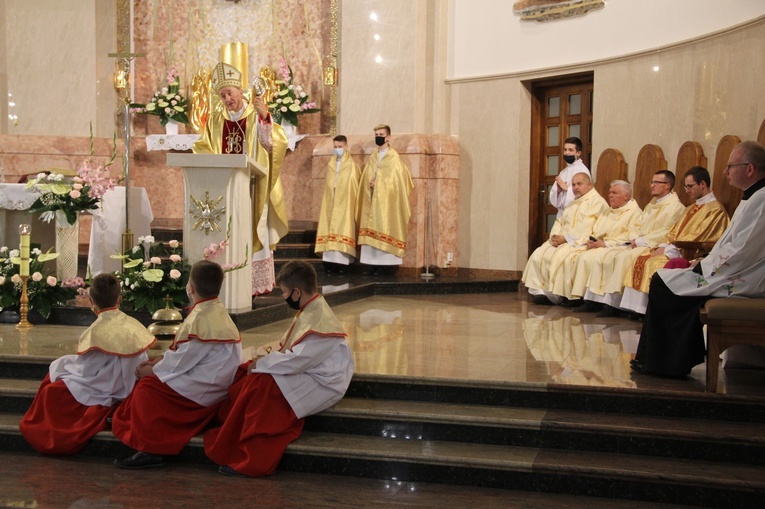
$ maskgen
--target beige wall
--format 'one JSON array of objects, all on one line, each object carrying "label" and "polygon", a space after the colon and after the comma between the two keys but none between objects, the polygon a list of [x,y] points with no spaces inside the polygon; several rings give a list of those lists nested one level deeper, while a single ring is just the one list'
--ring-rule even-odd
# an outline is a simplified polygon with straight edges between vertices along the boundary
[{"label": "beige wall", "polygon": [[765,115],[765,95],[762,88],[765,78],[765,20],[752,26],[710,39],[663,50],[658,53],[536,75],[454,82],[450,107],[456,114],[453,126],[461,146],[460,199],[458,248],[462,265],[474,268],[521,270],[526,265],[529,193],[530,99],[521,81],[578,71],[593,70],[595,75],[594,103],[593,162],[608,147],[620,149],[629,165],[630,180],[634,177],[635,160],[641,147],[648,143],[658,144],[663,150],[670,169],[674,169],[677,151],[684,141],[692,140],[701,143],[711,166],[719,138],[728,133],[747,139],[755,138]]}]

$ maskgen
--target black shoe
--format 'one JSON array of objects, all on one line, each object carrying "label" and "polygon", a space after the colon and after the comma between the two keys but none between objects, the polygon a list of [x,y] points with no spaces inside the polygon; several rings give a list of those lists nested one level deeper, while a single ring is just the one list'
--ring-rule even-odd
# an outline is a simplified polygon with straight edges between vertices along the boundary
[{"label": "black shoe", "polygon": [[645,366],[643,363],[633,358],[630,362],[630,368],[634,371],[638,373],[645,374],[649,374],[650,372]]},{"label": "black shoe", "polygon": [[534,295],[532,296],[532,300],[533,304],[540,305],[553,305],[553,303],[543,294],[537,294],[539,295]]},{"label": "black shoe", "polygon": [[117,467],[125,469],[141,469],[159,467],[164,466],[163,458],[164,457],[139,451],[131,456],[124,458],[115,460],[114,463]]},{"label": "black shoe", "polygon": [[583,305],[584,300],[580,298],[581,299],[575,299],[571,300],[565,299],[561,304],[562,307],[572,308],[576,308],[582,305]]},{"label": "black shoe", "polygon": [[573,309],[573,313],[593,313],[601,311],[603,309],[603,305],[599,303],[585,300],[583,304]]},{"label": "black shoe", "polygon": [[224,475],[234,477],[247,477],[246,474],[241,473],[231,467],[226,465],[223,465],[218,467],[218,472]]},{"label": "black shoe", "polygon": [[633,321],[642,322],[644,318],[644,316],[643,314],[635,313],[629,313],[629,319]]},{"label": "black shoe", "polygon": [[617,309],[611,306],[604,305],[603,309],[594,316],[601,318],[606,317],[616,317],[621,316],[621,312]]}]

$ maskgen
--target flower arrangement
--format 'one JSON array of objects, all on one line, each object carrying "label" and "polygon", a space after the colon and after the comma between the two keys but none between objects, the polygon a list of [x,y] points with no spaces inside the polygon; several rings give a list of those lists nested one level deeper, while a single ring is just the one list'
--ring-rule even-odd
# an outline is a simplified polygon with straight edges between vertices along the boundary
[{"label": "flower arrangement", "polygon": [[[44,263],[58,257],[57,253],[42,253],[38,247],[30,251],[30,276],[27,282],[27,292],[30,310],[34,310],[47,319],[53,306],[62,306],[75,297],[77,291],[76,287],[62,284],[56,277],[45,270]],[[3,245],[0,249],[0,312],[4,309],[18,309],[21,296],[22,280],[19,274],[20,259],[18,249],[11,250]]]},{"label": "flower arrangement", "polygon": [[102,196],[117,184],[118,180],[110,177],[110,168],[116,156],[116,139],[113,145],[113,151],[110,159],[104,166],[93,161],[94,144],[91,124],[91,134],[90,155],[77,169],[74,177],[68,177],[62,174],[41,172],[36,177],[27,183],[27,188],[33,188],[39,192],[41,196],[31,205],[29,212],[34,213],[41,212],[41,221],[50,222],[55,216],[55,211],[61,211],[66,217],[68,224],[75,224],[78,212],[90,210],[98,208]]},{"label": "flower arrangement", "polygon": [[145,114],[158,116],[163,127],[171,120],[181,124],[188,124],[188,102],[180,85],[179,76],[175,65],[167,72],[167,85],[160,90],[156,91],[148,103],[144,104],[138,103],[131,103],[130,106],[132,112],[139,114]]},{"label": "flower arrangement", "polygon": [[321,110],[317,106],[316,102],[310,101],[307,92],[299,85],[293,83],[293,74],[291,68],[283,57],[280,62],[280,71],[281,79],[274,81],[278,88],[272,98],[272,102],[268,106],[274,118],[274,122],[281,123],[283,119],[296,127],[298,124],[298,116],[301,114],[317,112]]},{"label": "flower arrangement", "polygon": [[[230,244],[232,222],[233,216],[229,218],[226,235],[225,239],[219,243],[212,243],[204,249],[203,254],[204,259],[210,261],[221,255]],[[247,265],[249,258],[249,251],[248,246],[245,249],[244,259],[241,263],[229,264],[220,265],[225,273],[241,269]]]},{"label": "flower arrangement", "polygon": [[191,267],[183,261],[182,248],[177,240],[172,240],[167,243],[155,242],[153,235],[138,238],[138,244],[122,255],[112,255],[111,258],[124,260],[124,271],[115,273],[123,289],[123,304],[134,310],[146,309],[151,313],[166,306],[165,299],[169,295],[174,305],[183,308],[188,302],[186,287]]}]

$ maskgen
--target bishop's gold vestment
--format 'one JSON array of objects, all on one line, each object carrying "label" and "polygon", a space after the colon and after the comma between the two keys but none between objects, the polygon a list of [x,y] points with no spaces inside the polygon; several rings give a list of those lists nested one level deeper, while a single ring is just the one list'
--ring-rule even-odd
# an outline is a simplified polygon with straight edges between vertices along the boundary
[{"label": "bishop's gold vestment", "polygon": [[357,201],[361,171],[352,158],[347,149],[340,160],[340,168],[337,172],[337,157],[333,156],[327,164],[324,190],[321,209],[318,223],[315,252],[320,253],[328,251],[338,251],[356,257],[356,245],[357,226],[356,221]]},{"label": "bishop's gold vestment", "polygon": [[357,212],[358,235],[357,245],[367,245],[402,258],[406,247],[408,224],[411,213],[409,198],[413,185],[409,171],[396,150],[389,146],[381,161],[379,157],[379,150],[372,154],[366,164],[360,179]]},{"label": "bishop's gold vestment", "polygon": [[[281,126],[272,122],[269,114],[271,136],[269,140],[265,129],[258,129],[258,115],[252,103],[247,105],[241,119],[247,119],[244,140],[244,150],[262,166],[269,169],[268,174],[255,173],[255,188],[253,197],[252,224],[253,231],[251,253],[256,253],[266,247],[273,250],[280,239],[288,233],[288,223],[284,191],[280,176],[287,149],[287,138]],[[220,111],[213,112],[207,122],[203,135],[193,146],[193,152],[197,154],[204,153],[221,154],[223,146],[224,126],[226,120],[231,121],[228,111],[224,108]],[[266,235],[270,246],[263,246]],[[270,141],[270,150],[263,144]],[[268,227],[268,235],[266,234],[264,227]]]},{"label": "bishop's gold vestment", "polygon": [[[574,239],[591,236],[596,220],[609,209],[608,204],[593,187],[592,189],[571,203],[565,208],[562,216],[556,220],[549,236],[561,235]],[[572,247],[568,242],[555,247],[548,240],[534,251],[528,261],[522,277],[522,281],[528,289],[543,290],[548,287],[551,267],[556,266],[562,260],[571,253]]]}]

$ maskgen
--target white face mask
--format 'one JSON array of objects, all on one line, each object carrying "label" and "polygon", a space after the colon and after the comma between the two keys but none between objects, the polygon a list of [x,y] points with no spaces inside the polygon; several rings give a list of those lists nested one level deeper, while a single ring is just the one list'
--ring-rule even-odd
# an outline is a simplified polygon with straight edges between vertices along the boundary
[{"label": "white face mask", "polygon": [[344,149],[342,148],[334,148],[333,153],[339,158],[341,158],[342,157],[344,153]]}]

